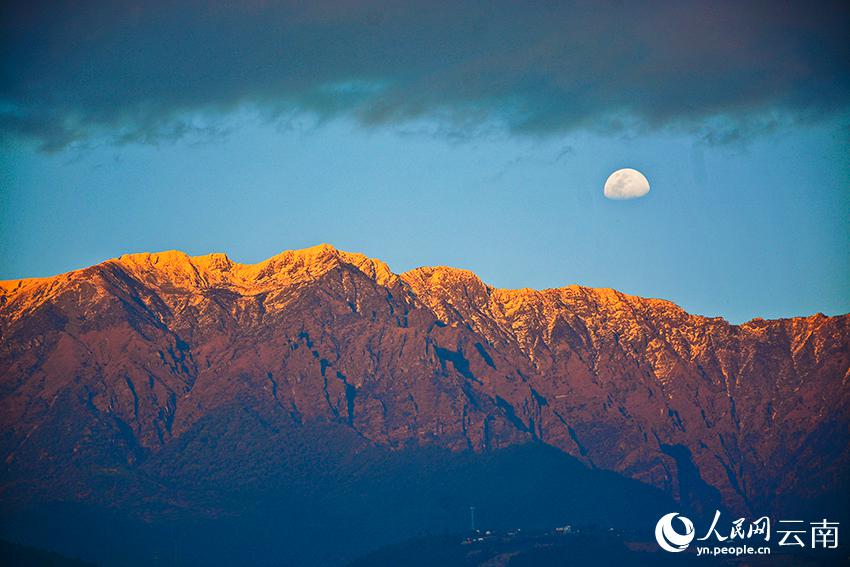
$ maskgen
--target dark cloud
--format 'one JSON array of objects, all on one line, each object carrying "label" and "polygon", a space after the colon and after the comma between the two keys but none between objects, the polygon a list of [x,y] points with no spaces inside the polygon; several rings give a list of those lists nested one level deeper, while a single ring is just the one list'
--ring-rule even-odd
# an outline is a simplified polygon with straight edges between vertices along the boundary
[{"label": "dark cloud", "polygon": [[679,126],[700,131],[708,141],[732,140],[785,120],[814,120],[845,109],[850,97],[848,65],[850,58],[850,5],[846,2],[517,2],[504,0],[459,3],[428,0],[409,2],[184,2],[72,1],[3,3],[0,90],[0,132],[7,137],[31,137],[50,150],[93,136],[107,135],[121,141],[147,141],[183,135],[196,127],[187,117],[200,112],[208,118],[248,105],[268,116],[307,111],[323,119],[348,114],[366,125],[397,124],[425,117],[458,130],[496,123],[514,133],[547,134],[578,128],[651,128]]}]

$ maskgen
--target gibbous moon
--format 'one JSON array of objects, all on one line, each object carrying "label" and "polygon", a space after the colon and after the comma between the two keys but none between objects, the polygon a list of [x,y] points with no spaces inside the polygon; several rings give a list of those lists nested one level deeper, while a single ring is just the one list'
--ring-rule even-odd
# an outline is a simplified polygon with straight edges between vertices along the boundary
[{"label": "gibbous moon", "polygon": [[650,186],[646,177],[640,172],[634,169],[624,168],[616,171],[609,176],[604,186],[604,196],[609,199],[621,200],[638,198],[647,194],[650,190]]}]

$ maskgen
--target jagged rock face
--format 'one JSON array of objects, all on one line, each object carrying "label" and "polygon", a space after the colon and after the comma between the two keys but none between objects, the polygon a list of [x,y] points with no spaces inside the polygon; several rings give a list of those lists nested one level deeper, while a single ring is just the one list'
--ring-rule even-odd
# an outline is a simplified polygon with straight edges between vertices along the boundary
[{"label": "jagged rock face", "polygon": [[[324,246],[282,254],[256,265],[238,265],[223,255],[192,257],[176,252],[124,256],[84,270],[49,278],[0,283],[0,448],[4,462],[3,498],[31,498],[48,490],[56,497],[87,498],[93,489],[69,470],[132,470],[157,457],[161,472],[194,466],[186,453],[171,455],[181,439],[196,436],[208,418],[236,405],[278,432],[332,423],[351,432],[345,451],[374,444],[392,449],[431,444],[476,453],[530,441],[548,443],[596,468],[612,470],[661,488],[682,500],[754,511],[779,510],[789,501],[839,493],[847,486],[850,355],[850,317],[812,317],[731,325],[721,319],[692,316],[670,302],[575,286],[542,291],[493,289],[465,270],[423,267],[397,276],[382,262]],[[233,441],[233,460],[262,458],[272,441],[257,442],[263,432],[234,426],[220,434]],[[215,476],[215,470],[194,470],[196,477]]]}]

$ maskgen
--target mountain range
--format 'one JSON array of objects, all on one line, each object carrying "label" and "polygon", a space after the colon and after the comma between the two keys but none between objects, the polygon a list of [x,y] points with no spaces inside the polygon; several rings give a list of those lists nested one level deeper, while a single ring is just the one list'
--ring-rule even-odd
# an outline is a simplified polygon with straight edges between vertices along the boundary
[{"label": "mountain range", "polygon": [[[258,264],[237,264],[222,253],[193,257],[177,251],[127,255],[60,276],[0,282],[0,536],[86,558],[122,565],[143,548],[174,563],[241,557],[248,544],[216,544],[214,524],[248,531],[270,551],[255,562],[284,557],[296,564],[343,562],[372,547],[424,531],[466,526],[470,504],[493,524],[541,523],[563,517],[614,523],[678,507],[709,516],[717,509],[737,515],[847,513],[850,461],[850,315],[750,321],[741,325],[688,313],[671,302],[575,285],[542,291],[497,289],[462,268],[422,267],[398,275],[381,261],[323,245],[280,254]],[[120,526],[131,526],[139,541],[106,542]]]}]

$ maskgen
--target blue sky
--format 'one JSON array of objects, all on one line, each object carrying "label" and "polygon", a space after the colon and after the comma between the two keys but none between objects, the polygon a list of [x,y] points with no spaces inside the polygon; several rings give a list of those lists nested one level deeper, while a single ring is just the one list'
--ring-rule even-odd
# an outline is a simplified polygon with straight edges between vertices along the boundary
[{"label": "blue sky", "polygon": [[[71,149],[48,155],[23,146],[5,152],[2,183],[3,224],[0,228],[2,278],[48,275],[89,265],[124,253],[178,248],[194,255],[224,250],[236,261],[256,262],[281,251],[325,242],[385,260],[397,273],[421,265],[451,265],[475,270],[486,282],[499,287],[555,287],[576,283],[674,300],[693,312],[741,321],[757,316],[769,317],[850,311],[847,283],[850,279],[850,170],[845,127],[839,122],[790,130],[750,141],[746,146],[707,146],[684,134],[654,133],[633,137],[579,133],[538,141],[497,134],[460,142],[414,129],[368,129],[343,120],[284,130],[245,116],[232,120],[235,131],[222,139]],[[615,168],[636,167],[648,176],[653,189],[645,198],[613,202],[602,197],[603,182]]]},{"label": "blue sky", "polygon": [[[52,275],[130,252],[180,249],[195,255],[221,250],[240,262],[256,262],[281,251],[325,242],[385,260],[397,273],[421,265],[449,265],[472,269],[493,286],[547,288],[577,283],[673,300],[692,312],[741,322],[751,318],[850,312],[850,179],[846,5],[825,3],[817,10],[767,9],[760,3],[695,4],[685,11],[674,4],[636,14],[615,3],[609,12],[588,9],[514,12],[506,2],[503,16],[486,16],[469,6],[391,10],[378,1],[361,10],[320,1],[314,7],[200,14],[170,3],[154,17],[119,4],[78,12],[73,2],[43,11],[17,7],[5,21],[0,106],[0,279]],[[608,175],[622,166],[642,170],[653,187],[647,197],[626,201],[605,200],[601,190]]]}]

